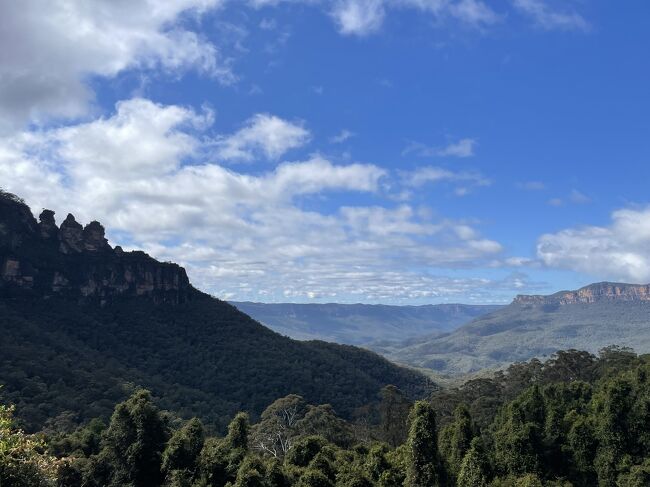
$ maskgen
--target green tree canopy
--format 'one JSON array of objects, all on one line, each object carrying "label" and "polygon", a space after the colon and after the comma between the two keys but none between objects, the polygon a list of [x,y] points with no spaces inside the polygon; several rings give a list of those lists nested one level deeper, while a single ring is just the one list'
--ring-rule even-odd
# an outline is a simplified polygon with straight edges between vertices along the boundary
[{"label": "green tree canopy", "polygon": [[117,405],[103,439],[103,447],[100,455],[110,465],[111,473],[111,485],[119,486],[128,485],[135,485],[145,487],[160,485],[162,479],[161,472],[161,458],[168,436],[167,426],[162,418],[158,409],[153,403],[149,392],[145,390],[139,390],[124,402]]},{"label": "green tree canopy", "polygon": [[437,436],[435,412],[430,403],[425,401],[417,401],[411,411],[409,418],[410,425],[407,443],[409,456],[407,473],[405,486],[410,487],[436,487],[441,485],[441,470],[437,446]]}]

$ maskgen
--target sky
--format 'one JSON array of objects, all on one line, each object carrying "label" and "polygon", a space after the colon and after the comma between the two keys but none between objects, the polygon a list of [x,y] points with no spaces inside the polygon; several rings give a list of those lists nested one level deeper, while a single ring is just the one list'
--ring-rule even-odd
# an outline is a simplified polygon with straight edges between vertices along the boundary
[{"label": "sky", "polygon": [[354,302],[403,304],[508,302],[517,294],[545,294],[602,280],[650,283],[650,28],[650,5],[647,1],[567,0],[141,0],[0,0],[0,187],[23,197],[37,216],[43,207],[53,209],[60,223],[70,211],[84,224],[96,219],[105,225],[110,243],[182,264],[197,287],[222,299],[270,302]]}]

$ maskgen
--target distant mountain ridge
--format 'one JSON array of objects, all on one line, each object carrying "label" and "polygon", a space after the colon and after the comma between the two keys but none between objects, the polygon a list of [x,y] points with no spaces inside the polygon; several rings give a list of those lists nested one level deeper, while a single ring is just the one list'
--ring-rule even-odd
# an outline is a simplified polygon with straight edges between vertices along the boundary
[{"label": "distant mountain ridge", "polygon": [[315,339],[354,345],[370,346],[419,337],[428,337],[449,332],[473,319],[501,308],[497,305],[481,305],[447,304],[410,306],[326,303],[328,304],[310,303],[302,304],[280,303],[231,302],[236,307],[277,332],[295,339],[307,340]]},{"label": "distant mountain ridge", "polygon": [[588,285],[575,291],[561,291],[548,296],[538,295],[519,295],[515,297],[513,304],[542,304],[551,305],[556,304],[560,305],[575,304],[588,304],[605,301],[615,302],[636,301],[650,301],[650,284],[643,285],[639,284],[614,283],[610,282],[601,282]]},{"label": "distant mountain ridge", "polygon": [[586,286],[576,291],[563,291],[547,296],[517,296],[510,305],[476,319],[450,333],[419,341],[411,340],[385,347],[374,347],[376,351],[397,362],[430,369],[452,375],[473,372],[483,369],[504,367],[513,362],[546,357],[558,350],[564,350],[572,348],[594,352],[611,345],[631,347],[640,353],[650,353],[650,302],[649,285],[601,282]]}]

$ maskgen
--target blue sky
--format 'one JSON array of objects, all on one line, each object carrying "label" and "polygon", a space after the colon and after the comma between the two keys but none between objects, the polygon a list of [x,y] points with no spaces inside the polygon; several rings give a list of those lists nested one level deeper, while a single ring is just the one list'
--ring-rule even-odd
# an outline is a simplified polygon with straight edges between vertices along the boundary
[{"label": "blue sky", "polygon": [[146,250],[156,257],[183,263],[197,286],[222,298],[257,301],[427,303],[448,302],[505,302],[518,293],[545,293],[602,280],[650,282],[650,211],[648,191],[650,152],[650,66],[647,61],[649,4],[638,0],[620,5],[602,0],[337,0],[175,0],[156,6],[155,2],[58,1],[47,5],[31,0],[18,7],[4,2],[0,10],[0,186],[23,196],[34,208],[52,207],[61,221],[70,210],[84,223],[96,218],[105,224],[111,243]]}]

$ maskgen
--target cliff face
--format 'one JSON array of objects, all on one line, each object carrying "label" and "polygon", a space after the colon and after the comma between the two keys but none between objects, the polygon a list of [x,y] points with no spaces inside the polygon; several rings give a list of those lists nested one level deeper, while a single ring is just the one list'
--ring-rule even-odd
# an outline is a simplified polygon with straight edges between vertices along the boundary
[{"label": "cliff face", "polygon": [[513,304],[561,305],[576,304],[587,304],[606,301],[611,302],[615,301],[622,302],[626,302],[641,301],[645,302],[650,301],[650,285],[640,285],[617,283],[602,282],[584,287],[576,291],[562,291],[549,296],[531,295],[519,295],[514,299]]},{"label": "cliff face", "polygon": [[119,247],[112,248],[106,239],[103,226],[96,220],[82,227],[70,213],[58,228],[52,210],[43,210],[37,222],[28,207],[13,195],[0,192],[0,295],[5,297],[24,296],[35,296],[44,298],[59,296],[75,299],[82,302],[94,302],[104,305],[119,297],[142,297],[157,303],[169,303],[176,304],[189,301],[196,292],[190,284],[184,269],[176,264],[158,262],[143,252],[125,252]]}]

